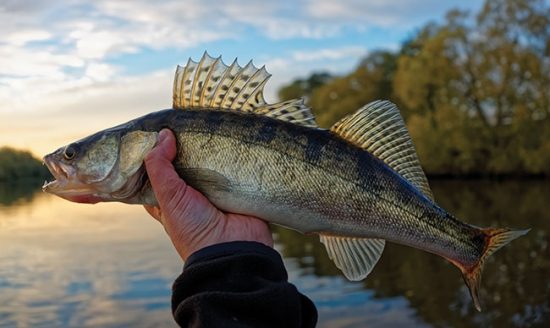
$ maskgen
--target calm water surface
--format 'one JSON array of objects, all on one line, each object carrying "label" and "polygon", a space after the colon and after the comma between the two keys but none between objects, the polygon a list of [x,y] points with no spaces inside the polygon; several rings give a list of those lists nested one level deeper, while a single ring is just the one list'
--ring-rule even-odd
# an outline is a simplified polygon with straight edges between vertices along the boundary
[{"label": "calm water surface", "polygon": [[[291,281],[314,301],[319,311],[319,327],[515,327],[550,326],[550,181],[509,181],[505,182],[455,181],[436,181],[431,184],[437,200],[446,209],[468,222],[481,226],[533,228],[529,234],[496,253],[487,263],[481,290],[483,313],[477,313],[473,307],[459,271],[439,257],[409,248],[389,244],[376,268],[365,282],[348,283],[329,260],[318,239],[275,227],[277,249],[283,254]],[[150,218],[140,207],[118,204],[79,205],[70,203],[21,185],[0,185],[0,327],[174,327],[170,312],[170,286],[181,270],[182,264],[158,223]]]}]

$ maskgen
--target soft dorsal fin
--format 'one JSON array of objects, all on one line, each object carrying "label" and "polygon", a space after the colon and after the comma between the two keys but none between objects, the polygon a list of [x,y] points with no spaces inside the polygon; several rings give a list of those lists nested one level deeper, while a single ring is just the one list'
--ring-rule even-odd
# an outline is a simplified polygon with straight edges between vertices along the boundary
[{"label": "soft dorsal fin", "polygon": [[314,127],[318,127],[310,108],[305,105],[303,99],[294,99],[283,102],[258,107],[254,112],[258,114],[278,119],[305,126]]},{"label": "soft dorsal fin", "polygon": [[398,109],[394,104],[388,101],[374,101],[364,106],[354,113],[342,119],[331,127],[331,131],[358,146],[366,150],[384,162],[421,191],[424,195],[433,200],[433,196],[426,177],[420,165],[414,146]]},{"label": "soft dorsal fin", "polygon": [[175,74],[173,96],[173,108],[182,110],[189,109],[200,109],[236,111],[254,113],[306,126],[317,127],[314,117],[310,110],[301,99],[294,100],[273,104],[267,104],[263,95],[263,89],[267,81],[271,76],[264,67],[256,68],[251,61],[243,67],[239,66],[236,59],[230,66],[225,65],[220,57],[216,58],[211,57],[205,52],[200,61],[196,62],[190,59],[184,67],[178,66]]},{"label": "soft dorsal fin", "polygon": [[381,239],[345,237],[325,235],[320,234],[320,240],[325,246],[329,257],[344,274],[349,280],[356,281],[364,279],[372,270],[380,258],[385,245],[385,240]]}]

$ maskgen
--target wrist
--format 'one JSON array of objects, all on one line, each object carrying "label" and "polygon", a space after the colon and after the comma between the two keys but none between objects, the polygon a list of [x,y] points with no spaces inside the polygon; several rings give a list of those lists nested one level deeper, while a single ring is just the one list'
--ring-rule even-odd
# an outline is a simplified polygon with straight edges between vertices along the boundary
[{"label": "wrist", "polygon": [[190,255],[204,248],[218,244],[242,241],[249,242],[256,242],[261,243],[269,247],[273,248],[273,240],[268,224],[257,218],[232,214],[228,215],[222,214],[222,217],[212,220],[209,224],[198,231],[190,232],[182,232],[176,235],[171,235],[173,243],[182,259],[186,261]]}]

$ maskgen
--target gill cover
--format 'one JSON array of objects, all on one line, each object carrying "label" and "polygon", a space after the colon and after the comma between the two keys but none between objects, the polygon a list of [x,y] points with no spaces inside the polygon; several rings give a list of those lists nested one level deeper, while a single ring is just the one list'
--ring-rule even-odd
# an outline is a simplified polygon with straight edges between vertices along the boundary
[{"label": "gill cover", "polygon": [[118,157],[117,148],[118,150],[119,144],[117,138],[113,135],[105,134],[98,140],[89,144],[87,148],[80,149],[84,152],[78,155],[75,159],[76,170],[80,181],[91,184],[102,181],[109,175],[117,163]]},{"label": "gill cover", "polygon": [[158,137],[158,132],[133,131],[124,135],[121,140],[119,155],[119,166],[120,174],[125,177],[128,177],[136,173],[142,165],[145,157],[149,152],[156,145]]},{"label": "gill cover", "polygon": [[[104,185],[109,188],[108,197],[111,200],[121,201],[127,203],[152,203],[141,198],[145,197],[148,199],[152,197],[150,190],[143,190],[146,172],[143,163],[145,157],[156,144],[158,137],[158,132],[147,132],[138,130],[129,132],[123,135],[121,139],[118,155],[118,165],[108,181],[105,181]],[[155,204],[156,200],[151,201]]]}]

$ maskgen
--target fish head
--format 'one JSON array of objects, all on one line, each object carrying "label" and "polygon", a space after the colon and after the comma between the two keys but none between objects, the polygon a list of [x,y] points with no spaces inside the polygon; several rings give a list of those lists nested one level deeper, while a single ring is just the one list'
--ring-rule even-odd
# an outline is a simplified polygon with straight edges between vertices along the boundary
[{"label": "fish head", "polygon": [[147,175],[143,163],[144,158],[157,142],[158,133],[137,130],[131,131],[124,129],[112,129],[102,131],[58,149],[44,157],[44,162],[56,180],[44,183],[43,190],[73,202],[84,203],[95,203],[103,201],[119,201],[129,203],[140,203],[142,189],[147,180]]}]

